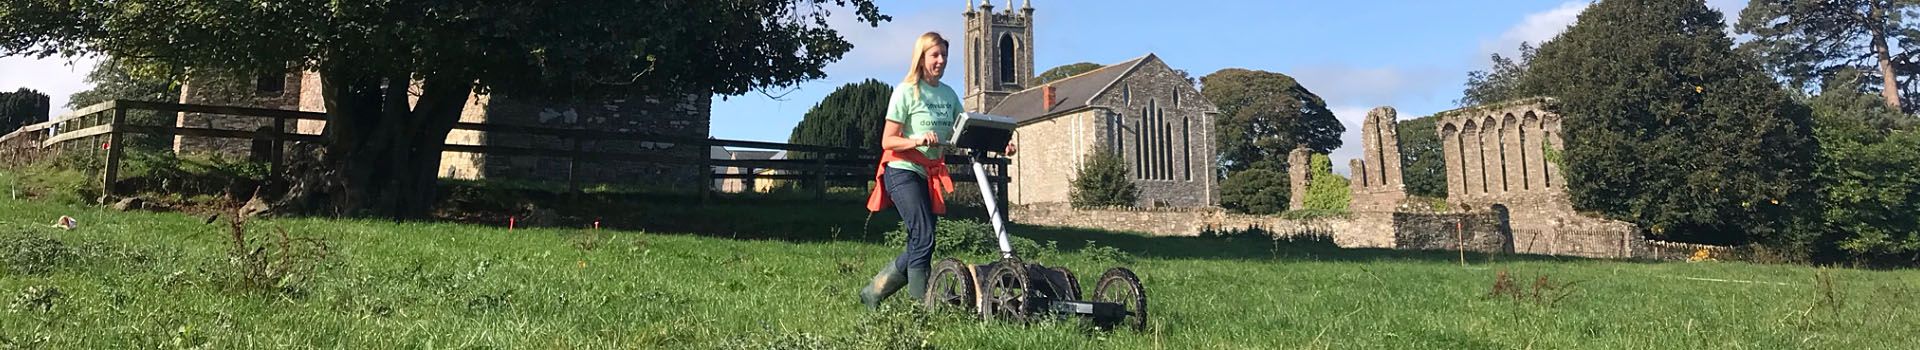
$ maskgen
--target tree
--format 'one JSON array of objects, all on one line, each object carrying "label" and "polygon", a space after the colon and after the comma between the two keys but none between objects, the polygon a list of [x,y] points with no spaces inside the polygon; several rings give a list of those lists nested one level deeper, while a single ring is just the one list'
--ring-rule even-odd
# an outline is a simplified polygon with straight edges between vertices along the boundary
[{"label": "tree", "polygon": [[182,69],[147,60],[111,57],[99,61],[84,80],[93,86],[87,90],[76,92],[70,96],[67,108],[78,109],[115,99],[128,100],[170,102],[180,100],[180,82],[184,79],[185,73]]},{"label": "tree", "polygon": [[1849,257],[1870,263],[1908,265],[1920,264],[1920,225],[1920,126],[1920,120],[1887,107],[1883,99],[1861,92],[1861,73],[1848,69],[1837,74],[1810,103],[1815,121],[1814,132],[1821,146],[1815,176],[1820,185],[1819,203],[1821,207],[1817,242],[1825,260],[1839,260]]},{"label": "tree", "polygon": [[1285,170],[1285,156],[1302,143],[1315,152],[1325,153],[1341,146],[1340,136],[1346,129],[1327,107],[1325,101],[1290,77],[1280,73],[1231,68],[1213,73],[1202,78],[1202,95],[1220,109],[1216,120],[1217,140],[1221,168],[1217,176],[1224,179],[1235,172],[1256,167]]},{"label": "tree", "polygon": [[[849,83],[837,89],[811,108],[794,128],[789,138],[788,143],[797,144],[866,149],[878,149],[885,116],[892,90],[891,85],[872,79],[856,83]],[[792,154],[791,159],[814,159],[813,154]]]},{"label": "tree", "polygon": [[1571,201],[1577,208],[1628,221],[1668,239],[1721,244],[1788,243],[1791,225],[1810,207],[1814,186],[1810,177],[1816,145],[1811,137],[1809,112],[1761,70],[1753,57],[1737,53],[1723,30],[1721,15],[1696,0],[1605,0],[1588,7],[1565,33],[1540,47],[1520,85],[1558,98],[1557,111],[1565,117],[1561,134],[1565,141],[1564,169]]},{"label": "tree", "polygon": [[1528,67],[1535,57],[1537,49],[1529,43],[1524,42],[1520,45],[1517,59],[1503,56],[1497,53],[1491,55],[1492,65],[1489,70],[1478,70],[1470,72],[1461,98],[1455,102],[1457,106],[1473,106],[1536,96],[1536,94],[1520,85],[1521,78],[1525,75]]},{"label": "tree", "polygon": [[1101,150],[1087,156],[1072,182],[1070,193],[1070,204],[1077,208],[1125,206],[1133,206],[1138,196],[1138,188],[1128,179],[1126,163],[1117,153]]},{"label": "tree", "polygon": [[318,188],[335,213],[402,218],[424,218],[434,202],[441,145],[471,93],[499,94],[522,99],[584,99],[607,96],[707,94],[736,95],[763,88],[784,87],[824,76],[823,66],[842,57],[852,46],[827,24],[828,7],[851,4],[860,21],[873,24],[887,19],[870,0],[730,0],[691,2],[641,1],[571,1],[506,3],[469,0],[409,1],[344,0],[327,2],[138,0],[110,1],[15,0],[0,12],[0,56],[103,55],[150,58],[196,71],[209,68],[266,73],[307,70],[319,73],[328,120],[323,131],[325,183],[293,188]]},{"label": "tree", "polygon": [[49,120],[50,106],[49,97],[37,91],[25,88],[21,88],[14,92],[0,92],[0,135],[11,133],[24,126]]},{"label": "tree", "polygon": [[1444,199],[1447,195],[1447,177],[1441,140],[1437,136],[1436,118],[1430,116],[1398,122],[1397,128],[1405,190],[1411,195]]},{"label": "tree", "polygon": [[[1872,73],[1870,78],[1858,81],[1871,91],[1878,91],[1888,106],[1901,110],[1903,98],[1910,101],[1920,98],[1911,87],[1902,92],[1901,86],[1911,86],[1920,75],[1920,58],[1913,49],[1915,36],[1920,36],[1920,23],[1905,21],[1907,14],[1920,9],[1920,3],[1908,0],[1753,0],[1742,12],[1735,28],[1739,34],[1752,35],[1753,39],[1743,44],[1742,48],[1757,55],[1765,66],[1793,87],[1804,91],[1823,86],[1821,79],[1835,75],[1839,70],[1852,68]],[[1905,77],[1905,85],[1898,80]]]},{"label": "tree", "polygon": [[1273,214],[1289,210],[1290,186],[1286,173],[1271,169],[1257,167],[1233,173],[1220,183],[1220,204],[1222,208],[1242,213],[1259,214]]},{"label": "tree", "polygon": [[1104,65],[1088,62],[1079,62],[1055,67],[1047,70],[1035,77],[1032,85],[1037,86],[1044,85],[1048,83],[1101,68]]},{"label": "tree", "polygon": [[[90,89],[70,94],[67,108],[78,109],[111,100],[127,100],[172,102],[180,100],[180,83],[184,78],[184,70],[176,66],[171,66],[150,60],[110,57],[99,61],[86,78],[86,82],[93,85]],[[170,134],[142,134],[127,134],[125,143],[142,148],[164,148],[170,146],[173,138]],[[133,111],[126,116],[130,123],[141,125],[173,125],[175,114],[150,111]]]}]

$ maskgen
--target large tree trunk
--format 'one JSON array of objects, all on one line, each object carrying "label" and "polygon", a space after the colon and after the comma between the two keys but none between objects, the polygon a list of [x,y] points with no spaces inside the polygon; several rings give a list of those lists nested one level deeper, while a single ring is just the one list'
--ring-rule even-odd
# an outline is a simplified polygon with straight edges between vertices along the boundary
[{"label": "large tree trunk", "polygon": [[1896,77],[1894,64],[1892,60],[1886,30],[1888,18],[1884,15],[1886,10],[1884,4],[1877,0],[1870,2],[1869,21],[1868,25],[1871,42],[1871,48],[1874,52],[1882,80],[1882,89],[1881,93],[1888,107],[1897,111],[1901,110],[1900,94]]},{"label": "large tree trunk", "polygon": [[383,217],[404,220],[429,218],[436,197],[437,171],[444,140],[458,119],[472,87],[472,80],[449,76],[424,76],[419,80],[418,91],[412,91],[415,81],[411,75],[403,73],[376,76],[357,69],[341,67],[323,67],[321,73],[328,122],[324,131],[327,203],[337,215]]}]

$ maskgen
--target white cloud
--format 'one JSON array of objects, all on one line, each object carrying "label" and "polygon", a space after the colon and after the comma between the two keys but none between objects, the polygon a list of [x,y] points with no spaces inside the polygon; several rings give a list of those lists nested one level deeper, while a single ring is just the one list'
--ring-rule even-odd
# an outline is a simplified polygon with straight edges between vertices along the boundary
[{"label": "white cloud", "polygon": [[1530,14],[1524,17],[1521,22],[1510,28],[1494,39],[1483,42],[1480,55],[1484,57],[1491,54],[1498,53],[1504,56],[1516,54],[1519,46],[1522,42],[1530,43],[1536,46],[1558,35],[1577,20],[1578,15],[1590,5],[1589,1],[1577,0],[1564,3],[1557,7],[1546,11]]},{"label": "white cloud", "polygon": [[[1348,161],[1359,157],[1362,152],[1360,126],[1369,111],[1375,107],[1414,104],[1430,104],[1451,90],[1447,85],[1452,83],[1454,74],[1439,68],[1420,68],[1412,69],[1393,67],[1363,68],[1337,64],[1309,66],[1289,72],[1303,86],[1325,100],[1330,109],[1347,129],[1341,136],[1342,146],[1329,153],[1336,173],[1350,174]],[[1403,118],[1413,112],[1402,107]]]},{"label": "white cloud", "polygon": [[[1565,31],[1567,27],[1575,23],[1581,13],[1593,3],[1586,0],[1574,0],[1562,4],[1552,9],[1527,15],[1521,22],[1510,28],[1494,39],[1483,42],[1480,58],[1496,53],[1506,56],[1516,55],[1519,44],[1523,42],[1530,43],[1537,47],[1541,43],[1551,39]],[[1732,27],[1737,21],[1741,11],[1748,5],[1748,0],[1704,0],[1707,6],[1722,13],[1729,35],[1732,35]]]},{"label": "white cloud", "polygon": [[93,67],[98,60],[93,58],[81,58],[73,59],[55,58],[37,59],[25,57],[2,57],[0,61],[0,91],[11,92],[21,88],[33,89],[50,96],[51,111],[50,116],[57,116],[70,110],[66,107],[70,94],[91,88],[91,84],[84,81],[86,75]]},{"label": "white cloud", "polygon": [[1329,108],[1341,122],[1346,130],[1341,136],[1343,146],[1330,152],[1329,157],[1332,161],[1333,170],[1337,173],[1344,175],[1351,175],[1349,160],[1361,158],[1363,151],[1360,129],[1361,124],[1372,107],[1349,105],[1336,105]]}]

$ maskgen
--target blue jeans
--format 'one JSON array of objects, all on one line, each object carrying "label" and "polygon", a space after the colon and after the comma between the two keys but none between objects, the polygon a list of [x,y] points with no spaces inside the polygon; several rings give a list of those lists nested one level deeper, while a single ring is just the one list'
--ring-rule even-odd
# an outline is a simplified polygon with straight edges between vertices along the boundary
[{"label": "blue jeans", "polygon": [[923,175],[909,170],[893,168],[887,168],[882,176],[886,192],[899,212],[907,233],[904,251],[894,261],[895,267],[903,271],[916,268],[921,269],[929,269],[934,246],[934,232],[937,219],[932,210],[928,181]]}]

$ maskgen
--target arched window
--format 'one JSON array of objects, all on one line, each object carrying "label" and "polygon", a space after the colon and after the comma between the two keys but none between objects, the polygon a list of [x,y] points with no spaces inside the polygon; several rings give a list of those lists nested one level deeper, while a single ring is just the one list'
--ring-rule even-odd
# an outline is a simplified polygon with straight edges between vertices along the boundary
[{"label": "arched window", "polygon": [[1001,37],[998,47],[999,56],[998,63],[998,69],[999,83],[1008,84],[1015,82],[1015,48],[1017,44],[1011,34],[1006,34]]}]

